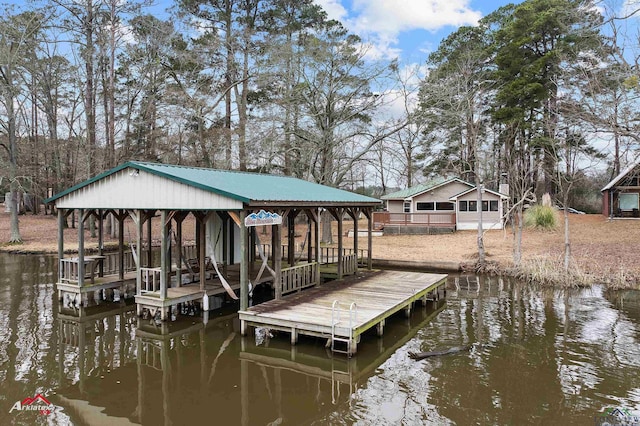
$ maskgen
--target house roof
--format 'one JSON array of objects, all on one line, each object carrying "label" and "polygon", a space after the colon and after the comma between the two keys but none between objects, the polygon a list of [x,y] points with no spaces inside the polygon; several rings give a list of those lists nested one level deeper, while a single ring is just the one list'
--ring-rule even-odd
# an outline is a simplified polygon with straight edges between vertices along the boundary
[{"label": "house roof", "polygon": [[634,162],[627,167],[604,187],[601,190],[601,192],[612,188],[613,187],[628,174],[633,170],[639,165],[640,165],[640,158]]},{"label": "house roof", "polygon": [[[450,197],[449,200],[455,200],[460,197],[465,195],[476,190],[476,187],[474,187],[469,189]],[[507,195],[485,188],[484,191],[495,195],[500,197],[502,199],[506,199],[510,198]]]},{"label": "house roof", "polygon": [[402,190],[380,197],[383,200],[402,200],[415,197],[416,196],[453,182],[458,182],[473,187],[475,186],[458,178],[448,178],[439,177],[427,182]]},{"label": "house roof", "polygon": [[163,164],[132,161],[121,165],[76,185],[49,198],[45,202],[53,202],[63,197],[128,168],[139,170],[212,193],[220,195],[250,205],[263,204],[289,204],[293,203],[312,204],[333,203],[351,205],[379,205],[380,200],[343,190],[291,177],[244,172],[211,169]]}]

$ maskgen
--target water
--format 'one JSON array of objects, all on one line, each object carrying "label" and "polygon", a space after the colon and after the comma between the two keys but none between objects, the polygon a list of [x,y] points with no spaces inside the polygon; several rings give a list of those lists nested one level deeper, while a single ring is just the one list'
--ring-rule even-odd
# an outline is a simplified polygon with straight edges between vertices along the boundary
[{"label": "water", "polygon": [[[59,309],[54,291],[55,259],[44,256],[15,256],[0,254],[0,424],[124,424],[175,425],[204,423],[232,425],[327,424],[399,425],[442,424],[595,424],[595,418],[608,406],[640,411],[640,293],[630,292],[605,295],[601,288],[568,292],[533,290],[519,284],[483,277],[480,284],[449,278],[447,302],[415,309],[408,320],[401,315],[388,320],[382,340],[373,333],[363,336],[357,357],[330,356],[321,340],[302,337],[298,346],[290,346],[288,335],[276,336],[257,347],[253,336],[242,338],[233,305],[210,317],[206,325],[199,317],[185,317],[166,325],[138,319],[132,305],[107,304],[77,311]],[[52,414],[11,410],[15,403],[40,393],[57,407]],[[410,360],[408,352],[465,345],[475,344],[470,351],[421,361]]]}]

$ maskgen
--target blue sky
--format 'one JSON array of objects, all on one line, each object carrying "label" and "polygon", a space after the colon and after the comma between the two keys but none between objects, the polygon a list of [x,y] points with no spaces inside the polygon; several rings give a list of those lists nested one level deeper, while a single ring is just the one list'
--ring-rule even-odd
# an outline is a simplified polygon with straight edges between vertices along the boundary
[{"label": "blue sky", "polygon": [[403,64],[423,63],[430,52],[435,50],[442,39],[462,25],[474,25],[482,17],[509,3],[521,3],[521,0],[508,1],[504,0],[313,0],[326,10],[330,18],[339,20],[352,32],[357,34],[371,44],[371,55],[375,57],[398,57]]}]

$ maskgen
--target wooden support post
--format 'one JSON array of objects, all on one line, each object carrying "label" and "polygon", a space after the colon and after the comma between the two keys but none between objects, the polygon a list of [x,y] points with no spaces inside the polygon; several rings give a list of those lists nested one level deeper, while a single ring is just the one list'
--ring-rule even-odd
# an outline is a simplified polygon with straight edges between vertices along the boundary
[{"label": "wooden support post", "polygon": [[135,210],[136,224],[136,258],[138,261],[136,267],[136,294],[141,296],[142,278],[141,274],[142,258],[141,260],[142,252],[143,230],[144,212],[141,210]]},{"label": "wooden support post", "polygon": [[408,305],[406,305],[404,309],[405,317],[409,318],[411,314],[411,310],[412,306],[410,302]]},{"label": "wooden support post", "polygon": [[291,328],[291,343],[292,345],[296,345],[298,341],[298,330],[295,328]]},{"label": "wooden support post", "polygon": [[248,245],[248,231],[245,225],[245,219],[248,213],[244,210],[240,210],[240,240],[241,261],[240,270],[240,310],[243,311],[248,309],[249,276]]},{"label": "wooden support post", "polygon": [[274,283],[275,299],[278,300],[282,298],[282,278],[281,280],[282,272],[282,225],[280,224],[278,225],[272,225],[272,232],[273,236],[272,241],[272,256],[273,268],[276,275],[274,279]]},{"label": "wooden support post", "polygon": [[152,220],[155,212],[151,210],[147,212],[147,262],[146,267],[153,267],[152,248]]},{"label": "wooden support post", "polygon": [[312,262],[313,251],[312,250],[312,224],[313,220],[311,216],[309,215],[309,211],[307,211],[307,222],[308,222],[306,239],[307,243],[307,262]]},{"label": "wooden support post", "polygon": [[353,245],[354,253],[356,257],[356,263],[355,267],[357,273],[358,267],[358,237],[359,239],[358,232],[358,218],[360,213],[360,209],[353,209],[352,212],[351,216],[354,222],[354,238]]},{"label": "wooden support post", "polygon": [[290,267],[295,265],[295,219],[298,212],[294,210],[290,210],[287,216],[288,245],[288,256],[287,262]]},{"label": "wooden support post", "polygon": [[176,277],[177,287],[182,287],[182,265],[183,261],[182,250],[182,245],[183,241],[182,234],[182,227],[186,214],[178,214],[175,216],[176,226],[176,243],[177,247],[176,256]]},{"label": "wooden support post", "polygon": [[[319,211],[316,210],[314,216],[314,245],[315,247],[314,260],[319,266],[320,262],[320,229],[319,231],[320,225],[320,216]],[[317,279],[317,284],[320,284],[321,280],[320,279],[320,274],[318,274]]]},{"label": "wooden support post", "polygon": [[[249,268],[250,272],[254,270],[256,249],[256,232],[255,227],[248,228],[248,238],[249,236],[248,244]],[[252,214],[249,211],[248,214]]]},{"label": "wooden support post", "polygon": [[205,268],[206,268],[205,260],[206,254],[206,214],[201,215],[198,239],[200,243],[199,246],[199,260],[200,290],[205,291],[206,272]]},{"label": "wooden support post", "polygon": [[[168,285],[167,280],[168,276],[167,253],[168,246],[167,217],[167,211],[162,209],[161,214],[161,252],[160,259],[161,257],[160,289],[160,299],[163,300],[167,298],[167,289]],[[161,316],[165,316],[165,308],[162,308]]]},{"label": "wooden support post", "polygon": [[343,209],[341,208],[336,209],[338,225],[338,252],[337,279],[339,280],[343,278],[344,271],[343,270],[343,250],[344,252],[343,243]]},{"label": "wooden support post", "polygon": [[117,218],[118,220],[118,270],[119,278],[122,282],[124,279],[125,272],[124,261],[124,228],[125,212],[121,209]]},{"label": "wooden support post", "polygon": [[367,264],[367,269],[372,271],[372,258],[373,224],[373,214],[372,209],[368,208],[365,210],[365,214],[368,220],[368,236],[367,243],[368,247]]},{"label": "wooden support post", "polygon": [[[61,261],[64,257],[64,223],[65,217],[63,209],[58,209],[57,213],[58,225],[58,260],[59,276],[58,282],[62,282],[63,274],[63,269],[61,266]],[[59,291],[59,296],[61,295]]]},{"label": "wooden support post", "polygon": [[85,217],[84,213],[84,209],[79,209],[78,213],[79,217],[78,224],[78,286],[81,287],[85,284],[84,283],[85,267],[84,262],[84,222]]},{"label": "wooden support post", "polygon": [[[103,210],[99,209],[97,210],[98,214],[98,255],[103,257],[104,241],[104,214]],[[104,262],[100,260],[98,267],[98,276],[103,278],[104,274]]]},{"label": "wooden support post", "polygon": [[383,319],[377,324],[376,329],[378,337],[382,337],[383,335],[384,328],[385,324],[385,320]]},{"label": "wooden support post", "polygon": [[229,216],[225,214],[221,214],[222,224],[222,247],[223,275],[227,277],[227,271],[229,260],[229,246],[228,244],[229,240],[228,236],[229,232]]}]

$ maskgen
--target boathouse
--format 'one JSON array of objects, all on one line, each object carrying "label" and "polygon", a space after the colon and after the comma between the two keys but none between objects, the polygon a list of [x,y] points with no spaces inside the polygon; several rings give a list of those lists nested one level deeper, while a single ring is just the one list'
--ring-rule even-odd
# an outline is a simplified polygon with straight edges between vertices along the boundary
[{"label": "boathouse", "polygon": [[[59,272],[57,288],[61,302],[84,305],[96,294],[106,296],[117,289],[120,296],[133,286],[138,314],[169,319],[172,312],[198,303],[205,312],[218,307],[224,295],[238,300],[242,335],[251,326],[261,326],[291,332],[291,342],[295,344],[299,333],[330,338],[332,350],[354,354],[362,333],[375,326],[381,336],[386,318],[403,309],[408,316],[415,301],[438,300],[447,275],[391,272],[372,274],[367,278],[341,282],[344,277],[357,274],[359,266],[372,270],[373,209],[381,203],[376,199],[290,177],[139,162],[128,162],[66,190],[47,200],[57,207]],[[63,234],[65,217],[75,211],[78,218],[78,254],[65,257]],[[320,247],[320,216],[324,210],[337,222],[337,247]],[[119,232],[117,253],[108,253],[103,248],[103,221],[109,213],[117,219]],[[93,216],[98,222],[98,253],[90,254],[85,251],[85,233],[88,219]],[[261,284],[272,286],[275,299],[249,308],[250,289]],[[182,226],[190,214],[195,218],[195,246],[186,246]],[[302,247],[296,245],[296,219],[305,216],[308,227]],[[360,249],[358,222],[362,215],[367,221],[367,249]],[[344,220],[352,220],[353,236],[352,247],[344,247]],[[152,221],[160,220],[159,250],[152,251]],[[125,240],[124,221],[134,222],[133,236]],[[260,241],[260,230],[270,227],[269,241]],[[320,286],[323,277],[332,279],[334,283]],[[346,345],[346,350],[336,349],[335,343]],[[286,223],[286,245],[282,234]]]},{"label": "boathouse", "polygon": [[[359,263],[371,269],[371,236],[365,249],[360,249],[357,236],[349,250],[343,247],[343,224],[346,218],[352,219],[355,231],[361,215],[368,219],[369,232],[372,228],[371,211],[381,203],[376,199],[290,177],[139,162],[128,162],[55,195],[46,201],[56,205],[59,221],[58,255],[60,264],[57,288],[61,299],[74,299],[82,304],[95,292],[118,289],[126,294],[126,285],[135,283],[135,297],[139,313],[146,309],[153,314],[159,309],[163,320],[173,305],[200,300],[205,310],[211,309],[225,292],[235,298],[235,291],[240,290],[240,309],[247,308],[250,287],[266,282],[274,287],[275,298],[319,284],[322,270],[336,278],[355,273]],[[338,223],[338,246],[334,249],[322,249],[319,239],[319,215],[321,209],[328,211]],[[64,257],[63,231],[65,218],[73,211],[78,213],[78,255]],[[103,251],[103,220],[111,212],[119,223],[119,241],[117,254]],[[90,215],[98,222],[99,252],[89,255],[85,252],[84,237]],[[306,215],[309,225],[305,253],[296,253],[294,220],[301,215]],[[189,214],[196,219],[195,247],[186,247],[183,242],[182,224]],[[151,220],[158,217],[162,228],[159,255],[142,249],[151,247]],[[255,228],[272,227],[270,241],[261,242]],[[134,231],[125,233],[124,221],[130,218],[135,223]],[[283,247],[282,222],[288,226],[287,245]]]}]

